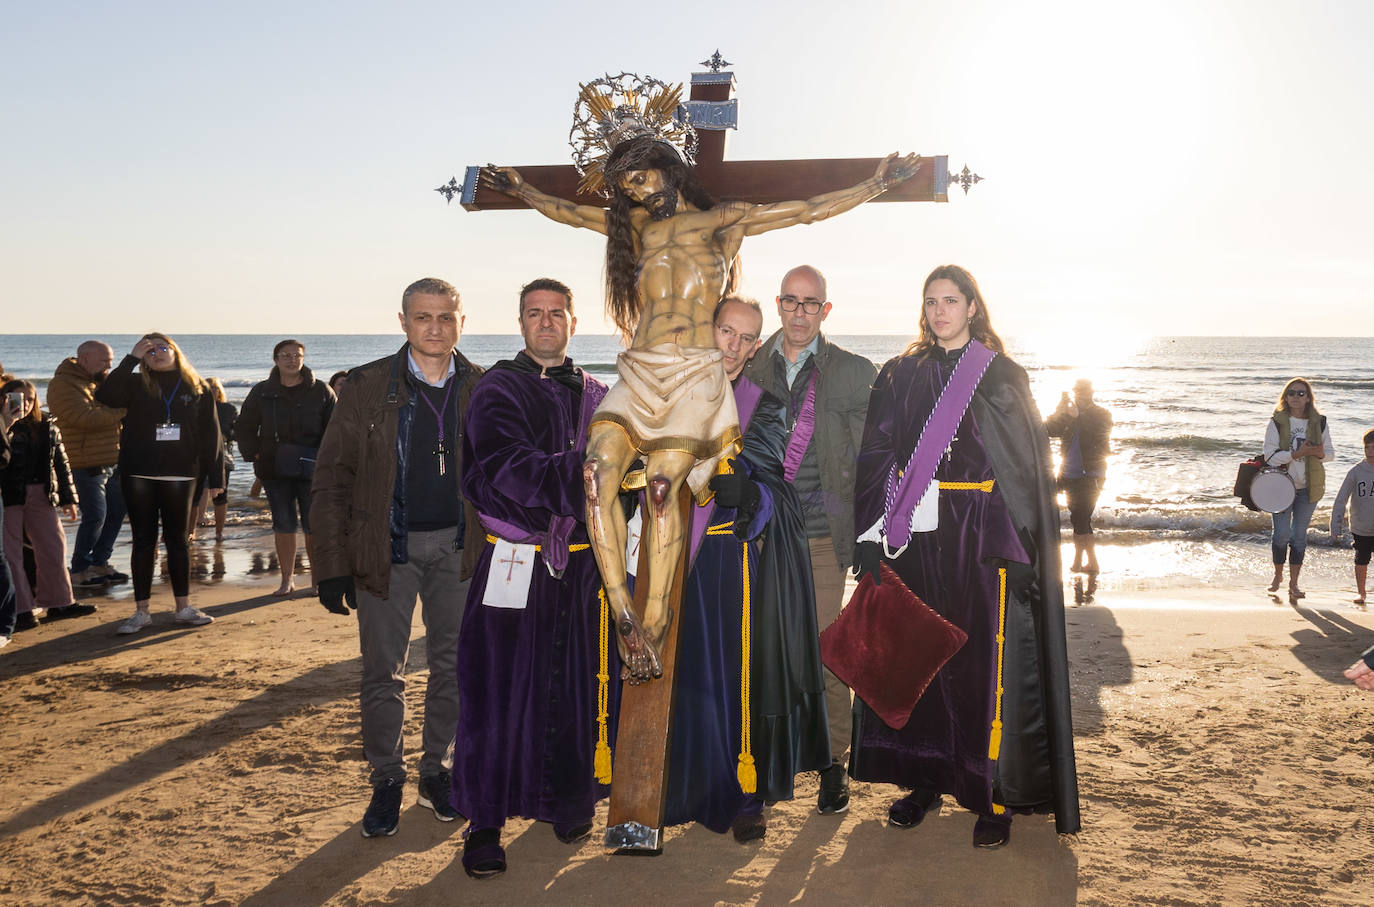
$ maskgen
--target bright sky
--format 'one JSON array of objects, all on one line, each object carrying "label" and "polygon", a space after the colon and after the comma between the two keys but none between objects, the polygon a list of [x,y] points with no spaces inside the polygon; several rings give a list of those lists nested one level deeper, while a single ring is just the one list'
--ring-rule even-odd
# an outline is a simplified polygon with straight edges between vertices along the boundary
[{"label": "bright sky", "polygon": [[564,163],[577,82],[624,70],[682,82],[718,47],[737,76],[741,128],[728,139],[727,158],[868,157],[896,150],[949,155],[953,171],[967,163],[987,181],[946,204],[869,205],[831,221],[746,240],[744,289],[770,304],[783,271],[804,261],[824,270],[835,307],[825,327],[831,333],[912,333],[922,278],[937,263],[962,263],[980,280],[998,331],[1014,337],[1050,330],[1094,347],[1148,334],[1368,335],[1374,240],[1374,118],[1368,117],[1374,3],[1162,0],[1147,4],[895,0],[883,3],[689,4],[477,2],[47,2],[7,4],[0,36],[0,167],[0,332],[394,332],[400,289],[418,276],[443,276],[463,291],[469,333],[514,333],[517,287],[537,275],[559,276],[577,292],[582,332],[610,332],[600,315],[602,236],[551,223],[529,211],[469,213],[431,191],[470,163]]}]

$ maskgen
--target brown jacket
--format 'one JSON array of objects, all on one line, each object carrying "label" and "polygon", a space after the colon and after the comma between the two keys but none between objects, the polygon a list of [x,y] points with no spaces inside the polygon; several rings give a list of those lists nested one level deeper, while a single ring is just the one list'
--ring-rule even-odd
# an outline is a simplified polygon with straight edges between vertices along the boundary
[{"label": "brown jacket", "polygon": [[109,407],[95,400],[95,392],[101,383],[84,372],[73,356],[60,363],[48,386],[46,398],[49,412],[60,426],[70,466],[73,471],[93,467],[111,467],[118,463],[120,426],[125,414],[125,409]]},{"label": "brown jacket", "polygon": [[[406,378],[409,349],[408,343],[398,353],[350,371],[321,443],[312,486],[310,516],[314,545],[312,564],[314,582],[351,575],[359,586],[379,597],[387,597],[392,558],[405,558],[405,516],[393,507],[398,462],[409,453],[401,450],[400,426],[408,428],[414,408]],[[459,372],[458,400],[460,436],[455,440],[461,476],[462,434],[469,400],[482,370],[456,350],[454,354]],[[461,570],[462,579],[470,578],[481,550],[481,526],[474,507],[463,501],[466,538]]]}]

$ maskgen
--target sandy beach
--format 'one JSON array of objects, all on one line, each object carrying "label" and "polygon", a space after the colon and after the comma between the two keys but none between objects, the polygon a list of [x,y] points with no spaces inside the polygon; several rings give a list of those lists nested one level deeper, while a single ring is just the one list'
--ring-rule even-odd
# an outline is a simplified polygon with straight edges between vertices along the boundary
[{"label": "sandy beach", "polygon": [[[197,604],[217,618],[212,626],[191,630],[171,624],[166,586],[154,587],[155,625],[133,638],[113,634],[129,607],[127,592],[94,598],[101,612],[20,633],[0,657],[0,701],[8,766],[0,783],[0,901],[12,904],[391,904],[583,902],[629,896],[689,904],[873,903],[1186,904],[1367,904],[1374,895],[1374,695],[1358,692],[1340,673],[1374,638],[1374,617],[1350,604],[1348,575],[1315,576],[1300,608],[1265,594],[1259,581],[1228,589],[1104,580],[1093,602],[1069,607],[1068,628],[1084,831],[1061,840],[1048,817],[1018,817],[1010,846],[989,853],[970,847],[972,817],[950,804],[913,831],[886,827],[892,786],[855,784],[852,809],[841,817],[815,814],[815,778],[800,778],[798,800],[771,808],[766,840],[747,846],[697,827],[671,829],[661,857],[611,856],[597,842],[565,847],[544,824],[516,821],[506,827],[510,872],[494,881],[472,882],[458,864],[462,824],[439,824],[409,789],[398,835],[363,840],[358,825],[369,794],[358,732],[356,624],[326,612],[306,593],[278,600],[272,575],[231,571],[192,590]],[[422,642],[411,649],[407,744],[414,751],[425,670]]]}]

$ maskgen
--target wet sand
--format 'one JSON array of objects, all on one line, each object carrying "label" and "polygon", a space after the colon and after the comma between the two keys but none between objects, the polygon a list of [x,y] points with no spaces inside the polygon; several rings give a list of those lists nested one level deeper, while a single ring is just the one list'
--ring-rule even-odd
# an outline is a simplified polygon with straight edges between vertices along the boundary
[{"label": "wet sand", "polygon": [[[154,626],[132,638],[113,633],[131,606],[127,592],[89,597],[102,611],[19,634],[0,655],[0,702],[8,767],[0,781],[0,902],[15,904],[403,904],[586,902],[635,897],[689,904],[873,903],[1180,904],[1250,903],[1367,904],[1374,896],[1374,699],[1339,676],[1359,651],[1374,642],[1374,618],[1349,604],[1348,578],[1313,585],[1299,608],[1254,588],[1128,588],[1105,579],[1093,602],[1068,608],[1068,629],[1084,830],[1077,837],[1057,837],[1050,817],[1017,817],[1010,846],[992,852],[971,848],[972,817],[949,804],[914,830],[886,827],[891,785],[854,784],[852,809],[840,817],[815,814],[815,777],[800,779],[798,800],[770,808],[768,837],[747,846],[697,827],[670,830],[661,857],[614,856],[598,845],[606,808],[591,842],[562,846],[547,825],[516,820],[506,827],[510,872],[486,883],[467,879],[460,867],[461,823],[439,824],[408,788],[399,833],[372,841],[358,835],[368,790],[358,731],[356,623],[327,613],[306,593],[278,600],[274,571],[251,573],[254,554],[265,556],[271,535],[259,530],[260,539],[222,548],[226,567],[216,582],[212,545],[192,596],[217,622],[194,630],[171,624],[169,589],[154,586]],[[418,619],[409,667],[407,749],[416,750],[425,667]]]}]

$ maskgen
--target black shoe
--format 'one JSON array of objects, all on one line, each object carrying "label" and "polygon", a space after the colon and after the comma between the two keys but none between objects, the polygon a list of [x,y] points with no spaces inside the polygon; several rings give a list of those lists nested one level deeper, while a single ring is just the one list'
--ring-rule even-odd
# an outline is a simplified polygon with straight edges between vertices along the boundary
[{"label": "black shoe", "polygon": [[107,583],[112,585],[117,584],[127,583],[130,579],[128,575],[118,571],[106,565],[102,566],[97,566],[95,569],[102,571],[104,578]]},{"label": "black shoe", "polygon": [[917,790],[893,803],[889,808],[889,825],[899,828],[910,828],[920,824],[928,812],[939,807],[941,800],[941,794]]},{"label": "black shoe", "polygon": [[986,816],[980,815],[975,823],[973,835],[973,846],[981,848],[993,848],[1003,846],[1009,841],[1011,824],[1011,816]]},{"label": "black shoe", "polygon": [[592,829],[592,822],[587,822],[574,824],[568,823],[554,823],[554,832],[559,841],[565,844],[575,844],[589,837]]},{"label": "black shoe", "polygon": [[36,628],[39,622],[33,611],[21,612],[17,614],[14,629],[15,632],[30,630]]},{"label": "black shoe", "polygon": [[421,775],[419,782],[419,791],[418,804],[433,811],[438,821],[451,822],[463,817],[452,805],[450,800],[451,776],[447,771],[432,775]]},{"label": "black shoe", "polygon": [[819,772],[820,786],[817,809],[820,814],[833,814],[845,812],[849,806],[849,785],[845,768],[840,762],[835,762],[827,769]]},{"label": "black shoe", "polygon": [[49,608],[43,622],[49,622],[93,614],[98,610],[96,605],[76,602],[64,607],[54,608]]},{"label": "black shoe", "polygon": [[469,831],[465,843],[461,861],[466,874],[475,879],[486,879],[505,873],[507,866],[505,853],[500,844],[500,828],[483,828]]},{"label": "black shoe", "polygon": [[98,572],[98,568],[89,568],[79,572],[70,573],[70,581],[73,588],[89,590],[105,588],[109,582],[104,575]]},{"label": "black shoe", "polygon": [[364,815],[362,825],[362,836],[367,837],[390,836],[395,834],[399,821],[403,787],[403,781],[399,779],[385,779],[374,784],[371,801]]},{"label": "black shoe", "polygon": [[738,843],[743,844],[762,839],[766,834],[767,825],[765,816],[762,812],[753,814],[737,816],[732,824],[731,829],[734,839]]}]

